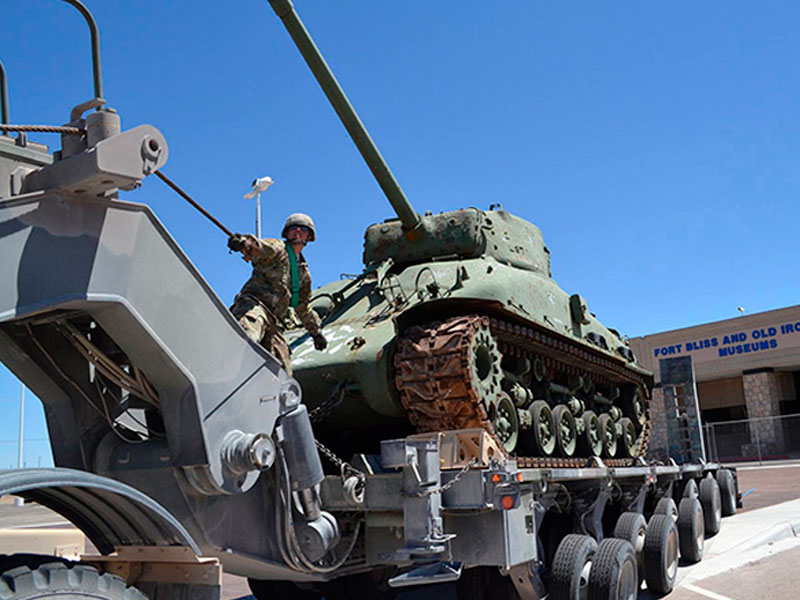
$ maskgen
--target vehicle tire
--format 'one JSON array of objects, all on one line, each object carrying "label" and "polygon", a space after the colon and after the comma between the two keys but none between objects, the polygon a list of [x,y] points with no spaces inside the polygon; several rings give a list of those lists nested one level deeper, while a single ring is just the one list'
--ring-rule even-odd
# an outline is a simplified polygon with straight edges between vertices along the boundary
[{"label": "vehicle tire", "polygon": [[677,523],[681,558],[692,563],[698,562],[702,559],[704,550],[704,518],[702,505],[697,497],[682,498],[679,507],[679,514]]},{"label": "vehicle tire", "polygon": [[579,600],[587,589],[592,561],[598,547],[596,541],[588,536],[576,534],[569,534],[563,538],[554,556],[551,571],[550,600]]},{"label": "vehicle tire", "polygon": [[674,522],[677,522],[678,516],[678,508],[674,500],[670,497],[665,496],[660,499],[657,504],[654,511],[653,515],[666,515],[671,517]]},{"label": "vehicle tire", "polygon": [[636,453],[636,446],[637,436],[635,427],[633,421],[627,417],[623,417],[618,422],[619,429],[621,432],[619,436],[617,452],[620,458],[633,458]]},{"label": "vehicle tire", "polygon": [[581,416],[584,426],[583,431],[579,436],[579,450],[582,456],[590,457],[594,456],[598,457],[602,455],[603,447],[602,431],[599,419],[594,411],[585,411]]},{"label": "vehicle tire", "polygon": [[679,537],[676,524],[669,514],[657,514],[652,516],[646,530],[644,553],[645,580],[648,590],[657,594],[667,594],[673,590],[677,575],[679,548]]},{"label": "vehicle tire", "polygon": [[701,481],[699,487],[699,497],[704,513],[704,526],[706,535],[714,535],[719,532],[721,525],[722,512],[721,509],[721,496],[719,487],[714,477],[708,476]]},{"label": "vehicle tire", "polygon": [[83,564],[68,565],[63,562],[50,562],[33,569],[27,566],[20,566],[3,572],[0,576],[0,595],[5,600],[42,600],[60,597],[71,600],[87,599],[96,600],[148,600],[146,596],[134,587],[128,587],[122,578],[108,573],[100,574],[96,568]]},{"label": "vehicle tire", "polygon": [[630,542],[624,539],[606,538],[600,542],[592,563],[589,577],[588,600],[636,600],[639,589],[638,569],[635,551]]},{"label": "vehicle tire", "polygon": [[693,497],[697,497],[699,493],[697,482],[693,479],[689,479],[684,485],[683,493],[682,494],[682,498]]},{"label": "vehicle tire", "polygon": [[553,415],[555,423],[556,441],[556,451],[559,456],[567,458],[572,457],[575,453],[577,445],[577,432],[574,417],[569,408],[563,404],[559,404],[553,410]]},{"label": "vehicle tire", "polygon": [[616,425],[611,416],[607,414],[602,414],[599,418],[601,426],[601,431],[603,439],[603,457],[608,458],[613,458],[616,456],[618,443]]},{"label": "vehicle tire", "polygon": [[553,414],[547,402],[543,400],[536,400],[532,404],[529,410],[532,417],[532,429],[528,440],[532,439],[533,449],[535,452],[534,456],[550,456],[555,452],[556,445],[555,422],[553,418]]},{"label": "vehicle tire", "polygon": [[496,567],[474,567],[463,571],[460,577],[456,582],[455,589],[457,600],[521,600],[510,577],[503,576]]},{"label": "vehicle tire", "polygon": [[[312,590],[299,587],[291,581],[261,580],[248,578],[248,583],[253,596],[258,600],[276,600],[280,598],[291,598],[294,600],[321,600],[323,596],[322,592]],[[332,596],[329,600],[333,600]]]},{"label": "vehicle tire", "polygon": [[716,478],[720,488],[721,500],[721,508],[722,516],[730,516],[735,514],[737,510],[736,487],[733,473],[728,469],[720,469],[717,474]]},{"label": "vehicle tire", "polygon": [[633,547],[636,554],[639,581],[644,581],[644,558],[643,554],[647,525],[645,518],[642,514],[634,512],[625,512],[618,519],[613,532],[613,537],[629,541]]}]

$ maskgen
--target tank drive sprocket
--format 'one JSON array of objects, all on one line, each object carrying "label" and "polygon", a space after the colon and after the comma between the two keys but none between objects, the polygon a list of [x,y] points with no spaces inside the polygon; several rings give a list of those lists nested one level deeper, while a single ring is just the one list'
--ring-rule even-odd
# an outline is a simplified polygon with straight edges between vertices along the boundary
[{"label": "tank drive sprocket", "polygon": [[[593,390],[595,384],[606,387],[627,386],[622,395],[624,416],[616,419],[628,438],[627,451],[617,453],[618,458],[602,458],[608,466],[628,466],[645,454],[649,435],[649,419],[628,419],[631,395],[642,399],[636,411],[647,411],[646,384],[641,374],[615,361],[563,340],[545,330],[521,325],[495,317],[468,315],[409,327],[399,338],[394,360],[396,386],[410,421],[421,432],[483,427],[508,450],[513,452],[524,418],[510,419],[509,408],[513,403],[504,389],[504,356],[522,358],[529,357],[537,361],[535,371],[558,372],[562,378],[583,377],[582,390]],[[589,456],[565,456],[560,457],[542,456],[515,456],[520,467],[584,467]],[[574,406],[573,410],[582,411],[585,407]],[[554,406],[567,406],[551,400]],[[536,398],[537,405],[544,401]]]}]

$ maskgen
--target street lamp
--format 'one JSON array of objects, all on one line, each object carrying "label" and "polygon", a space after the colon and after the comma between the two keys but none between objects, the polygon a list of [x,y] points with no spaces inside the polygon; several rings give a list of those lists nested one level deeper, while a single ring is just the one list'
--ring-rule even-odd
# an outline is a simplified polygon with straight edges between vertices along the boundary
[{"label": "street lamp", "polygon": [[244,199],[251,199],[256,196],[256,237],[260,239],[261,237],[261,204],[260,199],[261,193],[266,191],[274,182],[271,177],[267,176],[255,179],[252,183],[250,191],[244,195]]}]

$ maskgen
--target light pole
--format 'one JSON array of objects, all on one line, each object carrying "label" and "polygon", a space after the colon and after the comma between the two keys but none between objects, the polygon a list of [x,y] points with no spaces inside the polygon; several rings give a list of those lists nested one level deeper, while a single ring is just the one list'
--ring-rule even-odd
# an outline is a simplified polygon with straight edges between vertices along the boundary
[{"label": "light pole", "polygon": [[266,191],[274,182],[271,177],[265,176],[253,180],[250,191],[244,195],[244,199],[249,199],[256,198],[256,234],[257,238],[261,239],[261,193]]},{"label": "light pole", "polygon": [[[18,467],[20,470],[23,466],[23,443],[24,421],[24,409],[25,389],[24,384],[21,383],[19,419],[18,455]],[[16,506],[22,506],[24,503],[24,498],[17,496],[15,502]]]}]

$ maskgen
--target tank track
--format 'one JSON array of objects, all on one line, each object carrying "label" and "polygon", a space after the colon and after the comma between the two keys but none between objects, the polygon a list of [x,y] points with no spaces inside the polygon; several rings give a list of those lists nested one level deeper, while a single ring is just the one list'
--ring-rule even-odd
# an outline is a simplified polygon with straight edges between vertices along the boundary
[{"label": "tank track", "polygon": [[[545,330],[521,325],[495,317],[468,315],[408,328],[398,340],[395,358],[395,384],[410,421],[421,432],[476,428],[483,428],[496,438],[496,433],[471,373],[470,342],[477,329],[488,326],[503,356],[537,356],[542,358],[548,368],[558,367],[564,373],[589,373],[594,380],[601,383],[632,383],[646,391],[646,381],[643,375],[613,360],[569,342]],[[513,456],[520,468],[585,468],[591,457],[574,457],[564,458],[544,456],[529,457]],[[640,433],[635,458],[603,458],[603,464],[610,467],[632,466],[646,453],[650,424],[648,417]],[[645,394],[645,410],[650,407]]]}]

